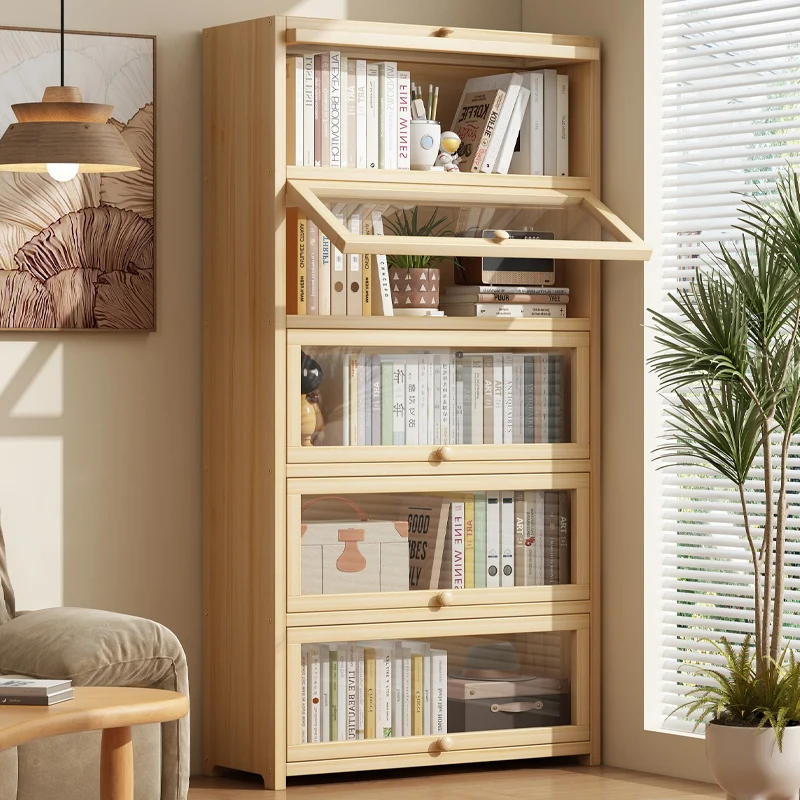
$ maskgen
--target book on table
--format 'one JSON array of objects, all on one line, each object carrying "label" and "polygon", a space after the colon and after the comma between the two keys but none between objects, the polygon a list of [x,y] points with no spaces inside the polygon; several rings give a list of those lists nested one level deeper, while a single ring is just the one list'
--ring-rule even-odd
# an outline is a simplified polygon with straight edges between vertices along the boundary
[{"label": "book on table", "polygon": [[47,706],[56,704],[74,698],[71,680],[41,680],[22,677],[8,677],[0,679],[0,705],[38,705]]}]

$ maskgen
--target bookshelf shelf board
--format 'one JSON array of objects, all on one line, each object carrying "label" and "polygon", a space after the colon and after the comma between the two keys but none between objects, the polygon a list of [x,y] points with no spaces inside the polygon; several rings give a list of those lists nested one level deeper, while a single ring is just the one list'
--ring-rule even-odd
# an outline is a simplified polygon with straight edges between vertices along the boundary
[{"label": "bookshelf shelf board", "polygon": [[431,187],[451,187],[466,186],[482,188],[521,189],[549,189],[587,191],[591,191],[591,179],[587,177],[533,176],[534,175],[499,174],[398,170],[335,169],[331,168],[291,166],[287,166],[287,178],[291,180],[338,181],[354,184],[406,184],[418,186],[422,196]]},{"label": "bookshelf shelf board", "polygon": [[566,332],[587,332],[592,328],[589,318],[544,319],[478,319],[470,317],[386,317],[306,316],[288,315],[286,326],[288,330],[341,330],[390,331],[397,334],[406,331],[423,330],[435,337],[438,331],[473,331],[510,332],[533,331]]}]

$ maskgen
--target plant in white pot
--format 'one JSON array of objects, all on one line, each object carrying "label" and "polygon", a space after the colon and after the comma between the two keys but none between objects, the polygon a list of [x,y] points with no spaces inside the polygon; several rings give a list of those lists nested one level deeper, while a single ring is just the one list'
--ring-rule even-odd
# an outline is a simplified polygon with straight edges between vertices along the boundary
[{"label": "plant in white pot", "polygon": [[[682,709],[706,725],[706,745],[711,770],[720,786],[735,800],[797,800],[800,787],[800,667],[783,635],[787,522],[790,492],[796,495],[797,487],[789,485],[788,466],[792,437],[800,432],[800,180],[791,170],[778,177],[778,201],[769,205],[746,199],[738,228],[743,232],[741,245],[720,246],[720,252],[686,289],[670,295],[673,307],[667,315],[651,311],[659,352],[649,360],[668,406],[665,436],[657,454],[671,465],[703,465],[727,478],[738,502],[750,560],[754,610],[740,615],[752,623],[752,631],[737,643],[724,638],[708,642],[718,665],[694,667],[700,678]],[[746,499],[755,489],[762,489],[764,501],[756,506]]]}]

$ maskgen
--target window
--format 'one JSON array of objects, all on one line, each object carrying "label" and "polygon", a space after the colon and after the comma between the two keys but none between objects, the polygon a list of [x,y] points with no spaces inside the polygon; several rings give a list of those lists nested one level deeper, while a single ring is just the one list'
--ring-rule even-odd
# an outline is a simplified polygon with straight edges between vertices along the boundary
[{"label": "window", "polygon": [[[689,281],[718,242],[740,239],[734,225],[742,193],[771,194],[779,167],[800,164],[800,31],[797,0],[650,0],[647,25],[649,69],[647,107],[652,138],[649,163],[647,241],[654,246],[654,258],[648,267],[648,306],[669,310],[667,295]],[[681,667],[690,663],[720,663],[702,640],[726,636],[738,643],[751,628],[753,604],[749,558],[736,496],[726,480],[702,467],[649,471],[648,573],[651,594],[647,630],[648,727],[691,732],[694,723],[673,712],[684,700],[688,684],[703,682]],[[800,495],[792,506],[787,554],[786,636],[800,639]],[[659,417],[655,381],[649,383],[651,447],[657,444]],[[756,515],[763,514],[763,494],[754,480],[748,498]],[[800,441],[790,463],[800,493]]]}]

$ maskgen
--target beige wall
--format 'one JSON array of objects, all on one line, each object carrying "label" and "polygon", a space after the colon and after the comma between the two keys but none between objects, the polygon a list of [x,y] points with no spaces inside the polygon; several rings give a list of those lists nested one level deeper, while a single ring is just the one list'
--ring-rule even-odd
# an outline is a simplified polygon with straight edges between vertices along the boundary
[{"label": "beige wall", "polygon": [[[607,263],[603,271],[603,704],[604,764],[709,781],[702,740],[644,730],[644,561],[646,536],[656,532],[645,529],[644,476],[643,463],[650,458],[645,454],[644,385],[644,270],[641,264]],[[646,0],[523,0],[523,30],[591,35],[601,38],[603,50],[603,200],[640,234],[644,232],[644,114],[643,103],[644,7]]]},{"label": "beige wall", "polygon": [[[154,618],[174,629],[185,645],[192,670],[195,756],[199,742],[201,621],[200,474],[200,32],[203,27],[261,16],[288,13],[358,19],[520,29],[520,0],[405,0],[393,3],[353,0],[69,0],[67,27],[86,30],[158,35],[158,334],[149,335],[86,334],[30,336],[0,334],[0,502],[20,608],[65,605],[99,607]],[[54,28],[59,23],[56,0],[4,0],[0,25]]]}]

